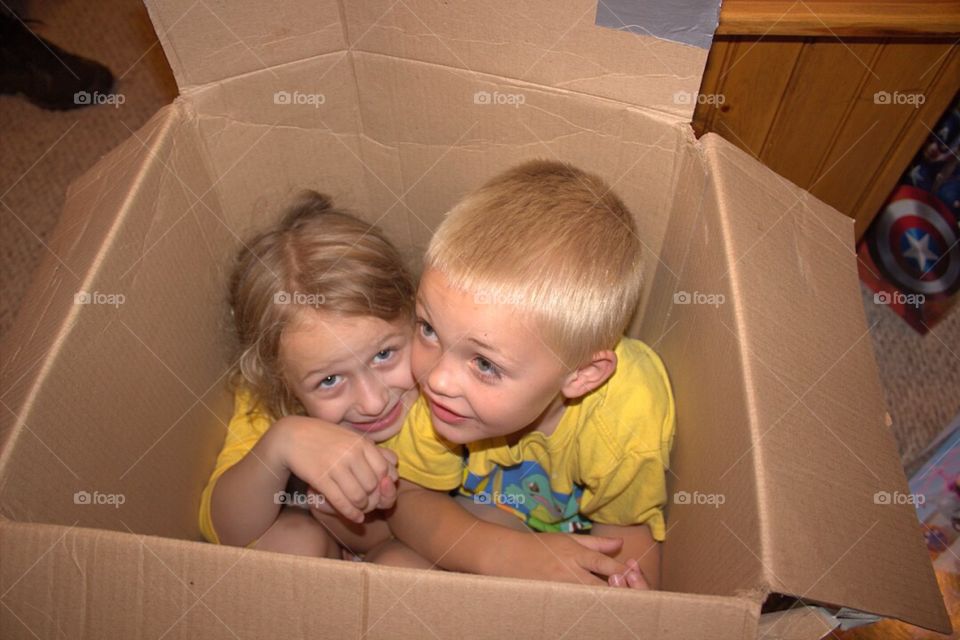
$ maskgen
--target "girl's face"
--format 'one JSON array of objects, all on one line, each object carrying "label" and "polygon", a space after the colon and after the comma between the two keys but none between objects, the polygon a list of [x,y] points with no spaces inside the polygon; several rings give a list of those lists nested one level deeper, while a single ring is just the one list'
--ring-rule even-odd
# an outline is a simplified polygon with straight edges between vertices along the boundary
[{"label": "girl's face", "polygon": [[398,433],[408,410],[418,396],[410,368],[411,322],[405,318],[390,322],[370,316],[346,317],[323,311],[305,310],[281,335],[279,357],[284,379],[310,416],[343,426],[381,442]]}]

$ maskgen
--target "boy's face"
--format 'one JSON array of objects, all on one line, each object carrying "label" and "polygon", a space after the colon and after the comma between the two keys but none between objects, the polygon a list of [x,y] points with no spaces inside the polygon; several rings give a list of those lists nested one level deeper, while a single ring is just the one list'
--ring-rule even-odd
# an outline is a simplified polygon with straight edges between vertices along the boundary
[{"label": "boy's face", "polygon": [[485,303],[482,297],[451,288],[442,272],[429,268],[421,277],[416,308],[418,321],[413,342],[412,359],[414,375],[430,407],[434,427],[441,436],[452,442],[462,444],[496,436],[505,436],[529,429],[551,432],[563,411],[562,385],[570,373],[553,351],[543,343],[533,321],[523,318],[512,305]]},{"label": "boy's face", "polygon": [[388,439],[400,430],[408,409],[416,399],[416,390],[410,367],[410,345],[412,328],[408,320],[404,318],[391,323],[374,317],[343,317],[328,313],[306,310],[281,335],[279,355],[284,377],[289,387],[301,402],[310,416],[343,426],[379,442]]}]

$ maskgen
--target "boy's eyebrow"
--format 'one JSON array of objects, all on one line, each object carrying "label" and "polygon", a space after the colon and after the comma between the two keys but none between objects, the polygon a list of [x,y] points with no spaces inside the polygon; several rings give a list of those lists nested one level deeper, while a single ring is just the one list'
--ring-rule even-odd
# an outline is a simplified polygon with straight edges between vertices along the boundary
[{"label": "boy's eyebrow", "polygon": [[470,335],[467,339],[467,341],[471,342],[483,349],[487,350],[494,353],[501,359],[505,361],[509,364],[515,364],[515,360],[506,353],[499,349],[482,341]]},{"label": "boy's eyebrow", "polygon": [[423,307],[427,314],[430,314],[430,309],[423,297],[418,293],[415,300],[415,303]]}]

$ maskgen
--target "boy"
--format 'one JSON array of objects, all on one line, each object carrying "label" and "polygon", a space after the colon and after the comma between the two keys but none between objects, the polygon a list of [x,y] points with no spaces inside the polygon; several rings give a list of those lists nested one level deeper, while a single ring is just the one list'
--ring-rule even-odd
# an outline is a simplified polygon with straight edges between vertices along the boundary
[{"label": "boy", "polygon": [[[439,227],[428,248],[416,306],[418,325],[412,350],[412,370],[422,389],[396,444],[400,482],[397,504],[388,521],[397,538],[441,568],[475,573],[593,583],[640,588],[659,586],[660,543],[664,538],[665,471],[674,431],[674,404],[665,368],[650,347],[622,335],[638,301],[641,281],[641,244],[629,211],[600,178],[559,162],[531,161],[499,175],[460,202]],[[589,530],[594,536],[566,535]],[[461,498],[446,495],[458,488]]]}]

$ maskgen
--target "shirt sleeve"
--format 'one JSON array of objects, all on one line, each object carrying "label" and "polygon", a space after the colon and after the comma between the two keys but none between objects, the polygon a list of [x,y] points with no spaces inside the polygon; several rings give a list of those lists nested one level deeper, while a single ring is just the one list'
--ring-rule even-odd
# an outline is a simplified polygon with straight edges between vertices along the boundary
[{"label": "shirt sleeve", "polygon": [[429,412],[425,401],[421,396],[410,410],[393,446],[398,458],[398,472],[401,477],[429,489],[447,491],[457,488],[461,484],[464,466],[462,445],[456,445],[440,438],[433,428]]},{"label": "shirt sleeve", "polygon": [[663,541],[666,535],[663,511],[666,501],[665,469],[660,459],[659,452],[651,454],[636,453],[627,455],[618,466],[607,474],[587,479],[581,502],[581,513],[595,522],[625,526],[643,524],[648,525],[654,540]]},{"label": "shirt sleeve", "polygon": [[621,399],[613,415],[623,416],[616,425],[610,414],[595,425],[599,433],[581,451],[581,475],[584,485],[584,493],[581,499],[581,513],[595,522],[618,525],[647,524],[655,541],[663,541],[667,535],[663,510],[667,500],[666,475],[676,427],[675,405],[668,377],[659,358],[653,356],[645,375],[647,383]]},{"label": "shirt sleeve", "polygon": [[259,406],[254,395],[245,388],[235,392],[234,405],[234,413],[228,426],[224,445],[216,461],[215,467],[208,482],[201,495],[199,522],[201,532],[205,539],[216,544],[221,544],[212,523],[211,506],[212,495],[217,480],[230,468],[242,459],[254,446],[275,421]]}]

